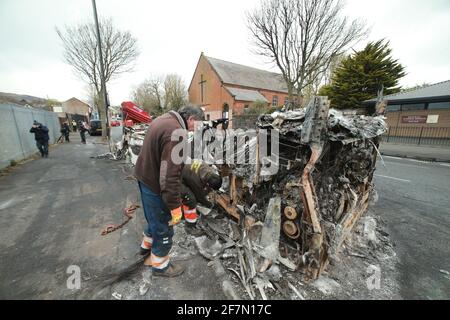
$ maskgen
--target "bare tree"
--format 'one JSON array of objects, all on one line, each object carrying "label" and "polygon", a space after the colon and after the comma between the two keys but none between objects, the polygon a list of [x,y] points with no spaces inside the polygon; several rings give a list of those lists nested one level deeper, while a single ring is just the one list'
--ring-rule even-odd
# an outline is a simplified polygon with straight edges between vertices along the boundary
[{"label": "bare tree", "polygon": [[176,74],[168,74],[170,75],[155,77],[151,77],[140,84],[132,91],[131,96],[136,103],[152,114],[158,115],[162,113],[166,110],[176,110],[187,104],[187,93],[186,86],[181,77]]},{"label": "bare tree", "polygon": [[359,20],[349,20],[341,15],[343,6],[341,0],[262,0],[261,6],[253,11],[247,13],[247,25],[253,38],[255,47],[255,53],[266,57],[279,68],[288,89],[290,101],[293,101],[293,95],[296,94],[301,97],[305,88],[309,85],[317,82],[317,78],[321,77],[328,67],[333,58],[343,52],[366,36],[367,30]]},{"label": "bare tree", "polygon": [[102,100],[103,99],[99,96],[97,91],[94,85],[90,84],[88,84],[84,87],[88,102],[92,108],[93,113],[94,111],[98,116],[99,112],[98,106],[101,104]]},{"label": "bare tree", "polygon": [[152,77],[145,80],[134,89],[131,94],[131,97],[135,103],[142,107],[148,112],[154,115],[159,115],[162,113],[164,105],[164,89],[163,85],[164,81],[162,77]]},{"label": "bare tree", "polygon": [[[101,88],[100,66],[95,26],[95,23],[86,23],[75,26],[67,26],[62,30],[56,27],[56,31],[62,41],[64,49],[64,58],[66,62],[73,67],[79,77],[94,87],[98,96],[102,97]],[[106,83],[123,73],[132,71],[133,67],[133,62],[137,59],[139,52],[137,45],[137,40],[127,31],[121,31],[116,29],[111,19],[100,20],[100,28],[101,40],[104,68],[104,78]],[[106,107],[101,102],[98,106],[102,120],[105,128],[106,114]],[[104,137],[106,134],[106,130],[102,130]]]},{"label": "bare tree", "polygon": [[347,56],[346,54],[338,54],[332,58],[329,64],[327,69],[323,75],[323,80],[321,84],[327,85],[331,85],[332,83],[332,79],[334,74],[341,64],[342,62]]},{"label": "bare tree", "polygon": [[184,106],[187,102],[187,93],[186,86],[180,76],[176,74],[170,74],[166,76],[164,83],[165,99],[165,108],[169,110],[177,110]]},{"label": "bare tree", "polygon": [[326,70],[317,70],[308,75],[306,81],[306,85],[302,91],[303,97],[302,106],[306,106],[309,102],[312,97],[318,95],[320,88],[324,85],[331,85],[333,75],[343,60],[347,56],[344,54],[338,54],[331,58],[331,59]]}]

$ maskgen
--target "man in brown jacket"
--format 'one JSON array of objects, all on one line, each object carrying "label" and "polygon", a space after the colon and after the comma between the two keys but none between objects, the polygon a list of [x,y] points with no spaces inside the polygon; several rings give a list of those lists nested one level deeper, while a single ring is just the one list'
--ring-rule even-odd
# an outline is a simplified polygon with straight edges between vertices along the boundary
[{"label": "man in brown jacket", "polygon": [[173,226],[181,221],[182,215],[182,204],[180,191],[181,185],[181,173],[186,155],[182,151],[187,143],[187,131],[193,131],[195,122],[203,120],[203,112],[199,107],[187,106],[177,112],[171,111],[155,119],[150,125],[145,137],[135,168],[135,175],[138,181],[145,217],[148,223],[141,246],[143,253],[151,249],[151,255],[143,262],[148,266],[152,265],[153,275],[158,276],[174,277],[182,274],[184,270],[182,266],[171,263],[168,255],[172,246]]}]

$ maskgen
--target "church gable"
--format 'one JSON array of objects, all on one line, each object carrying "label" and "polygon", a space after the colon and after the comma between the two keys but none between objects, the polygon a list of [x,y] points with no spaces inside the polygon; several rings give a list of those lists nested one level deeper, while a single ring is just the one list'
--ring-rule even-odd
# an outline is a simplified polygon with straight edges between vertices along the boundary
[{"label": "church gable", "polygon": [[231,120],[233,114],[242,114],[254,101],[265,101],[269,106],[279,107],[283,105],[287,98],[287,89],[281,75],[274,73],[245,66],[209,57],[206,56],[202,53],[197,64],[195,71],[188,90],[190,103],[203,107],[207,118],[215,119],[229,116]]},{"label": "church gable", "polygon": [[225,99],[229,104],[232,104],[232,97],[222,86],[222,81],[203,54],[200,57],[188,90],[189,94],[189,101],[194,104],[202,106],[208,109],[219,109]]}]

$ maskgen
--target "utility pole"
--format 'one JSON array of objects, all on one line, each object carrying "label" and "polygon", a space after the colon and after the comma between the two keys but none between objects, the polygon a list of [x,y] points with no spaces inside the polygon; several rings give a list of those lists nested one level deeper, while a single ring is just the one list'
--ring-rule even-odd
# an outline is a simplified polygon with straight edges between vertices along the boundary
[{"label": "utility pole", "polygon": [[[108,141],[110,138],[109,122],[108,115],[108,100],[104,75],[104,68],[102,52],[101,41],[100,31],[99,26],[97,13],[96,2],[95,0],[92,0],[92,2],[94,17],[96,28],[97,38],[97,42],[99,50],[100,70],[101,74],[100,75],[101,84],[101,88],[103,96],[103,102],[105,106],[106,120],[106,129]],[[110,145],[109,142],[108,145]],[[111,145],[110,148],[111,150]]]}]

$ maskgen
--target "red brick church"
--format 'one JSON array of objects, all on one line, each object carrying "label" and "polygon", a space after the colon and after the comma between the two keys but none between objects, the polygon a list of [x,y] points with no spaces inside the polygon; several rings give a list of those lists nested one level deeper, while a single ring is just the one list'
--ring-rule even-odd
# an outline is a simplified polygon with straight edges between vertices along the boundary
[{"label": "red brick church", "polygon": [[188,90],[190,103],[203,107],[206,118],[212,120],[225,117],[232,119],[233,115],[239,115],[255,101],[260,100],[265,102],[270,106],[283,106],[288,98],[288,92],[285,83],[280,74],[270,72],[205,56],[202,52],[200,57]]}]

